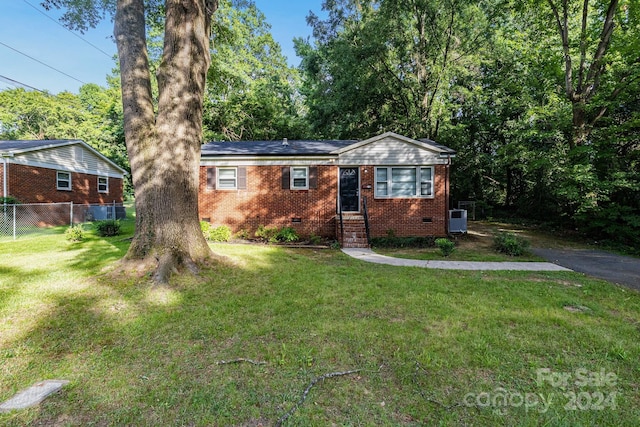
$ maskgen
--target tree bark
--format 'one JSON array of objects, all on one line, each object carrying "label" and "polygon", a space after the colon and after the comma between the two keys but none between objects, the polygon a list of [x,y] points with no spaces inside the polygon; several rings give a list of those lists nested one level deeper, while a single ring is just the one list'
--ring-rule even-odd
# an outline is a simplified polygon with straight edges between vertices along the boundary
[{"label": "tree bark", "polygon": [[[583,0],[579,41],[579,65],[577,71],[577,82],[574,82],[574,65],[571,54],[569,14],[570,0],[562,0],[559,8],[553,0],[546,0],[553,14],[562,43],[565,67],[565,91],[567,98],[572,103],[573,117],[573,134],[569,144],[571,148],[584,144],[588,139],[595,123],[601,118],[604,113],[590,116],[587,111],[588,104],[598,90],[602,76],[605,72],[605,66],[604,57],[608,50],[613,32],[615,27],[614,18],[618,5],[618,0],[610,0],[603,23],[597,46],[589,62],[587,56],[587,43],[588,37],[587,28],[589,20],[589,0]],[[612,95],[617,95],[615,90]]]},{"label": "tree bark", "polygon": [[167,282],[172,272],[181,267],[197,272],[197,263],[204,261],[212,255],[200,229],[198,213],[199,165],[202,136],[203,101],[207,70],[210,62],[209,43],[211,18],[217,7],[217,0],[167,0],[163,58],[158,73],[159,96],[157,118],[154,110],[151,87],[151,77],[146,42],[144,0],[118,0],[114,29],[120,61],[124,116],[124,128],[135,194],[136,218],[136,229],[132,243],[125,258],[153,263],[155,270],[153,277],[156,282]]}]

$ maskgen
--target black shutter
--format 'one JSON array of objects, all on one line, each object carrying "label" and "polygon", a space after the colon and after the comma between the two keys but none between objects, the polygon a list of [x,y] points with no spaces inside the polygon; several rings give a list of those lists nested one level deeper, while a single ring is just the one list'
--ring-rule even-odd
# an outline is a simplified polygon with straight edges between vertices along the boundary
[{"label": "black shutter", "polygon": [[247,187],[247,181],[246,168],[244,167],[238,167],[237,170],[237,189],[240,190],[245,190]]},{"label": "black shutter", "polygon": [[318,170],[317,166],[312,166],[310,167],[309,168],[309,189],[317,189],[318,174]]},{"label": "black shutter", "polygon": [[207,177],[207,181],[206,188],[209,189],[215,189],[216,187],[216,174],[215,167],[207,167],[206,169]]},{"label": "black shutter", "polygon": [[290,167],[283,167],[282,170],[282,189],[290,189]]}]

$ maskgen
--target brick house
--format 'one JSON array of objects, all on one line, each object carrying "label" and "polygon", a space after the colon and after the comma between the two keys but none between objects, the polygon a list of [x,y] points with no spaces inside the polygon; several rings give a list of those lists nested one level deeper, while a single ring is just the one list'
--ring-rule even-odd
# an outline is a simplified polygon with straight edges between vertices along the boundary
[{"label": "brick house", "polygon": [[75,204],[103,204],[123,202],[123,179],[126,171],[81,140],[34,140],[12,141],[0,140],[0,187],[3,197],[14,197],[21,203],[48,203],[71,202]]},{"label": "brick house", "polygon": [[397,236],[443,236],[447,234],[447,220],[449,189],[449,166],[455,151],[429,140],[417,140],[388,132],[366,140],[292,141],[213,142],[203,145],[201,153],[199,209],[201,219],[216,225],[229,225],[234,232],[242,230],[252,233],[261,225],[268,227],[292,227],[302,236],[314,235],[338,239],[345,246],[366,246],[365,222],[368,222],[371,237],[386,236],[391,233]]}]

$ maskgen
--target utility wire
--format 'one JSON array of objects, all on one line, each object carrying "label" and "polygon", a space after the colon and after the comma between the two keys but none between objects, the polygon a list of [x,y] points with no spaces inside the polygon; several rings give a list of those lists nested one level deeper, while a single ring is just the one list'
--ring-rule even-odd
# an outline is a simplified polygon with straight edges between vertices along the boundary
[{"label": "utility wire", "polygon": [[0,76],[0,80],[2,80],[12,85],[17,87],[19,86],[31,89],[40,92],[44,94],[48,94],[47,93],[41,90],[29,85],[23,83],[5,76],[1,75]]},{"label": "utility wire", "polygon": [[26,4],[30,6],[41,14],[61,27],[78,38],[102,53],[109,58],[113,58],[113,55],[111,55],[82,37],[80,36],[63,25],[57,20],[53,18],[26,0],[23,0]]},{"label": "utility wire", "polygon": [[47,67],[76,81],[83,84],[87,84],[87,83],[72,76],[43,62],[12,47],[0,41],[0,45],[2,45],[26,57]]}]

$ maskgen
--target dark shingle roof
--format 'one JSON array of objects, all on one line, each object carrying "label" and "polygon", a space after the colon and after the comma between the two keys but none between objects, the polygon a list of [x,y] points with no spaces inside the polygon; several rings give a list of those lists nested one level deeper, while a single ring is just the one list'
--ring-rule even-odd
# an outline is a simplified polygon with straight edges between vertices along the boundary
[{"label": "dark shingle roof", "polygon": [[0,140],[0,152],[4,152],[21,151],[41,148],[45,147],[63,145],[67,144],[71,142],[75,142],[78,140]]},{"label": "dark shingle roof", "polygon": [[327,155],[334,151],[358,142],[354,140],[301,141],[299,140],[289,140],[286,146],[281,139],[276,141],[253,141],[231,142],[210,142],[201,146],[202,157],[214,156],[260,155],[287,156],[304,155]]},{"label": "dark shingle roof", "polygon": [[446,153],[454,154],[457,152],[456,151],[444,145],[438,143],[432,140],[425,138],[421,138],[423,139],[418,139],[418,141],[431,145],[441,150]]}]

